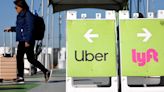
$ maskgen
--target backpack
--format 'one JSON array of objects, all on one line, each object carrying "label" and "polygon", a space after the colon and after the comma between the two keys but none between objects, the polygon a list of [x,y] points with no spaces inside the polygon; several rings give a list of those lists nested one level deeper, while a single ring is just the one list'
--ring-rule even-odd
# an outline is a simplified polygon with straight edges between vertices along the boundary
[{"label": "backpack", "polygon": [[34,15],[34,34],[33,35],[35,40],[42,40],[44,37],[45,30],[45,26],[44,19],[41,17],[37,15]]}]

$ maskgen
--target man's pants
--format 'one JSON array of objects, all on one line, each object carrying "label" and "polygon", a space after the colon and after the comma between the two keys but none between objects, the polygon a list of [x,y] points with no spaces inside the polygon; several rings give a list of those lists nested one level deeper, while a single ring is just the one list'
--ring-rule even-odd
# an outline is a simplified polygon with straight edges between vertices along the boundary
[{"label": "man's pants", "polygon": [[26,53],[28,61],[33,65],[35,65],[33,66],[38,68],[44,73],[48,71],[40,62],[35,59],[34,54],[34,44],[30,44],[30,46],[29,47],[25,47],[25,42],[19,42],[18,46],[17,55],[17,67],[18,77],[24,77],[24,54]]}]

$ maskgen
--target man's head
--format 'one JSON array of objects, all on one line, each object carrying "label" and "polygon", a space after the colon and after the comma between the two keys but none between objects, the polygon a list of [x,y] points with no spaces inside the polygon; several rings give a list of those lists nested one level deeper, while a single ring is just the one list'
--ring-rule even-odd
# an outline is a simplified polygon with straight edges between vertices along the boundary
[{"label": "man's head", "polygon": [[29,6],[27,4],[25,0],[16,0],[14,1],[15,7],[15,8],[18,14],[22,11],[25,10],[29,10]]}]

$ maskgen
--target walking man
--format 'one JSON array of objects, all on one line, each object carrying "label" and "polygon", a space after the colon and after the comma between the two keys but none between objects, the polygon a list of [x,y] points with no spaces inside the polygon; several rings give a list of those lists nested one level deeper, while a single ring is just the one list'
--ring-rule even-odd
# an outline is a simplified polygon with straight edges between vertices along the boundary
[{"label": "walking man", "polygon": [[18,42],[17,53],[17,74],[17,79],[15,81],[19,83],[24,83],[24,54],[28,55],[27,56],[28,61],[33,65],[38,68],[44,73],[45,81],[46,83],[49,79],[50,75],[50,71],[43,66],[40,62],[35,59],[34,54],[34,49],[35,41],[33,33],[34,33],[34,17],[32,13],[30,12],[29,7],[26,2],[25,0],[16,0],[14,1],[16,12],[18,13],[16,23],[16,27],[11,27],[11,29],[6,30],[9,31],[15,31],[16,33],[16,41]]}]

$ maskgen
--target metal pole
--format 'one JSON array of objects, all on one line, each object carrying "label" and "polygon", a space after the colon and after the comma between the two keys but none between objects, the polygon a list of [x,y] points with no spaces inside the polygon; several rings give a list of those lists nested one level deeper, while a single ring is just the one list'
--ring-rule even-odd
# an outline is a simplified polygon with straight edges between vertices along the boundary
[{"label": "metal pole", "polygon": [[[60,11],[59,14],[59,52],[61,48],[61,30],[62,18]],[[59,53],[59,59],[61,56],[60,51]]]},{"label": "metal pole", "polygon": [[[30,8],[32,9],[30,9],[33,14],[34,14],[34,0],[31,0],[31,4]],[[30,68],[29,74],[32,75],[32,65],[30,65],[30,67],[29,70]]]},{"label": "metal pole", "polygon": [[154,14],[155,10],[154,12],[155,8],[154,5],[155,7],[154,2],[155,4],[154,0],[152,0],[152,4],[149,5],[151,5],[150,8],[152,6],[151,10]]},{"label": "metal pole", "polygon": [[42,0],[42,8],[41,15],[43,18],[44,14],[44,0]]},{"label": "metal pole", "polygon": [[12,37],[13,39],[12,34],[11,32],[10,35],[10,49],[11,51],[10,52],[12,57],[13,53],[13,45],[12,40],[13,42]]},{"label": "metal pole", "polygon": [[147,8],[146,15],[148,18],[149,6],[149,0],[147,0],[147,6],[146,4]]},{"label": "metal pole", "polygon": [[140,8],[139,10],[140,6],[140,0],[136,0],[138,1],[137,4],[138,4],[137,7],[137,11],[139,14]]},{"label": "metal pole", "polygon": [[62,17],[59,11],[59,48],[61,48],[61,17]]},{"label": "metal pole", "polygon": [[130,11],[130,19],[132,16],[132,0],[129,0],[130,6],[129,4],[130,9],[129,7]]},{"label": "metal pole", "polygon": [[34,0],[31,0],[31,12],[34,13],[33,10],[34,12]]},{"label": "metal pole", "polygon": [[53,40],[54,36],[54,20],[53,7],[50,8],[52,9],[51,12],[52,10],[51,15],[52,13],[51,18],[51,25],[52,37],[52,51],[53,49],[52,53],[53,51],[52,58],[51,69],[53,69],[54,61],[54,38]]},{"label": "metal pole", "polygon": [[47,0],[47,12],[46,21],[47,19],[46,23],[47,21],[46,26],[46,33],[47,31],[46,38],[46,54],[45,67],[48,68],[48,51],[49,37],[49,7],[48,6],[49,0]]},{"label": "metal pole", "polygon": [[[41,16],[44,20],[44,0],[42,0],[41,5]],[[41,53],[41,60],[42,64],[45,65],[45,58],[42,57],[43,56],[45,55],[45,51],[44,53]],[[45,40],[44,38],[42,41],[42,46],[45,46],[43,45],[45,41]]]}]

